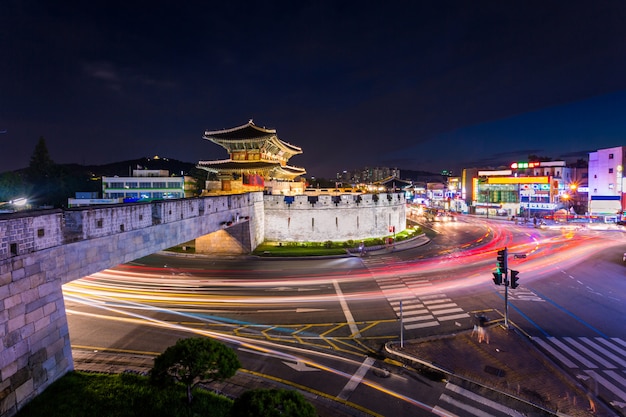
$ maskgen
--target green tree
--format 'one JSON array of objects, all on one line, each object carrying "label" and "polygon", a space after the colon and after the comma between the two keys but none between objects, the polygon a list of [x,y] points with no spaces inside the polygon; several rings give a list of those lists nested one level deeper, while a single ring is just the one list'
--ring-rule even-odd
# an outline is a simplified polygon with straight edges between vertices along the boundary
[{"label": "green tree", "polygon": [[44,137],[40,137],[38,142],[31,156],[28,170],[31,181],[36,182],[44,181],[52,176],[55,166],[55,164],[50,157]]},{"label": "green tree", "polygon": [[316,417],[317,413],[312,404],[308,402],[300,392],[291,390],[281,389],[258,389],[244,392],[240,397],[235,400],[231,412],[231,417]]},{"label": "green tree", "polygon": [[191,404],[193,398],[192,391],[199,383],[208,383],[232,377],[241,366],[240,362],[234,350],[220,342],[206,338],[189,338],[178,340],[175,345],[168,347],[162,354],[155,358],[154,366],[150,374],[152,381],[157,384],[167,383],[171,378],[186,385],[188,403]]}]

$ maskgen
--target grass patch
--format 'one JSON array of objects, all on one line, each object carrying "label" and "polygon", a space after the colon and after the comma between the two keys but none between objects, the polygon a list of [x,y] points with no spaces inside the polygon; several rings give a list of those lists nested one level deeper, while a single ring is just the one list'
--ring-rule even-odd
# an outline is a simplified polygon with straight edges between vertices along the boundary
[{"label": "grass patch", "polygon": [[253,252],[254,255],[263,256],[291,257],[306,256],[318,256],[341,255],[345,255],[347,251],[343,248],[328,248],[321,246],[306,244],[284,245],[280,245],[273,243],[263,243],[256,248]]},{"label": "grass patch", "polygon": [[20,410],[16,417],[81,417],[88,416],[111,417],[192,417],[201,416],[228,417],[233,403],[230,399],[202,390],[195,390],[193,404],[187,405],[185,386],[180,385],[164,388],[158,388],[151,385],[146,377],[133,374],[101,374],[72,371],[53,383],[42,393]]},{"label": "grass patch", "polygon": [[421,228],[417,227],[415,228],[408,228],[396,234],[385,237],[359,240],[336,241],[316,242],[263,242],[253,251],[253,255],[269,257],[275,256],[280,257],[314,256],[345,255],[347,250],[352,249],[356,249],[362,241],[367,249],[369,247],[383,246],[387,243],[389,238],[394,238],[396,243],[413,237],[422,233]]}]

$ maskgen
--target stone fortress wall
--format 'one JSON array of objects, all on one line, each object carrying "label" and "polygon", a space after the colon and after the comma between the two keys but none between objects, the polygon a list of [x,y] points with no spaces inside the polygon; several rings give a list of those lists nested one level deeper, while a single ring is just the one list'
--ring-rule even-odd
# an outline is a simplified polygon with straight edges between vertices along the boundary
[{"label": "stone fortress wall", "polygon": [[406,227],[404,194],[282,195],[266,195],[256,192],[252,193],[130,204],[32,212],[0,216],[0,396],[0,416],[12,416],[26,403],[57,379],[73,368],[68,327],[62,291],[62,284],[212,233],[205,250],[215,252],[248,253],[265,240],[286,241],[336,241],[388,236],[392,226],[397,233]]},{"label": "stone fortress wall", "polygon": [[404,193],[382,193],[378,194],[298,195],[293,196],[267,195],[263,196],[264,206],[264,236],[266,241],[285,242],[314,242],[360,240],[370,238],[389,236],[391,226],[396,233],[406,229],[406,201]]},{"label": "stone fortress wall", "polygon": [[237,233],[232,236],[243,239],[238,243],[249,251],[263,240],[263,212],[262,193],[257,193],[177,200],[64,210],[52,210],[0,216],[0,382],[0,416],[12,416],[25,404],[73,367],[68,327],[62,291],[62,284],[188,241],[205,234],[226,230],[236,224]]}]

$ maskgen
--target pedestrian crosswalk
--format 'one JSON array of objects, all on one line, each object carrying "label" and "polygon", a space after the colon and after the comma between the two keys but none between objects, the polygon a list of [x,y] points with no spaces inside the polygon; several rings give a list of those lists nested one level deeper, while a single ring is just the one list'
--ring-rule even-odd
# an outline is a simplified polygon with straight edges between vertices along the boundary
[{"label": "pedestrian crosswalk", "polygon": [[378,284],[384,296],[386,297],[398,318],[402,318],[406,330],[437,326],[442,322],[470,317],[471,316],[444,294],[438,294],[420,295],[420,290],[433,284],[426,279],[400,275],[394,277],[377,279]]},{"label": "pedestrian crosswalk", "polygon": [[445,391],[440,395],[438,405],[433,409],[438,415],[451,416],[472,416],[487,417],[491,416],[496,417],[500,416],[517,417],[522,417],[526,415],[491,399],[487,398],[455,384],[448,382],[445,387]]},{"label": "pedestrian crosswalk", "polygon": [[617,407],[626,409],[626,371],[626,341],[619,338],[591,337],[547,337],[545,338],[534,338],[535,342],[556,361],[572,371],[580,381],[584,383],[591,391],[605,399]]}]

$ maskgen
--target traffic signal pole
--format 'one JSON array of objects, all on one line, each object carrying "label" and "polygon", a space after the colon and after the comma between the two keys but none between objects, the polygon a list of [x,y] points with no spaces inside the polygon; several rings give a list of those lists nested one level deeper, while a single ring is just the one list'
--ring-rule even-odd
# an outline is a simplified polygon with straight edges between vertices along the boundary
[{"label": "traffic signal pole", "polygon": [[504,296],[505,300],[505,327],[508,331],[509,327],[508,314],[508,288],[509,286],[506,271],[504,277],[505,292]]},{"label": "traffic signal pole", "polygon": [[[510,281],[509,279],[508,256],[509,254],[506,246],[504,249],[497,251],[497,271],[493,273],[493,282],[497,285],[504,285],[505,287],[504,297],[505,303],[504,319],[505,323],[505,328],[509,330],[508,307],[508,288],[514,289],[518,287],[518,277],[519,272],[514,270],[510,270]],[[512,254],[516,257],[526,257],[526,255]]]}]

